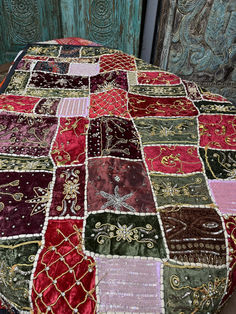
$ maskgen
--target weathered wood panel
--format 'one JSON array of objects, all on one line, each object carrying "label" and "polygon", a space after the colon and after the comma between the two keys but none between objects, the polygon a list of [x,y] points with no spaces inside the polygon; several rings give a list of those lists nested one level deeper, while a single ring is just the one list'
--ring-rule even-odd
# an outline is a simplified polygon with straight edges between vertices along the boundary
[{"label": "weathered wood panel", "polygon": [[62,23],[63,35],[65,37],[75,36],[85,38],[113,48],[118,48],[128,53],[138,55],[142,12],[142,6],[143,0],[97,0],[75,1],[73,6],[71,0],[61,0]]},{"label": "weathered wood panel", "polygon": [[53,39],[61,36],[60,11],[58,5],[58,0],[0,0],[0,24],[2,36],[1,35],[0,58],[0,63],[8,62],[13,60],[19,50],[23,48],[27,43],[32,42]]},{"label": "weathered wood panel", "polygon": [[204,87],[215,92],[222,94],[236,102],[236,44],[236,0],[193,0],[189,1],[183,0],[164,0],[162,3],[162,11],[160,15],[155,61],[154,63],[165,69],[173,72],[188,80],[194,80]]}]

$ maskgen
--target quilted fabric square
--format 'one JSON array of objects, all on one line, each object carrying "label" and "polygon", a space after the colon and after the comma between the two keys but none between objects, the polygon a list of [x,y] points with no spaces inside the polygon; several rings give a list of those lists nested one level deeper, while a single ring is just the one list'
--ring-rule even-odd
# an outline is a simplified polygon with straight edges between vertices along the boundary
[{"label": "quilted fabric square", "polygon": [[24,96],[8,95],[0,95],[0,109],[4,110],[5,111],[14,111],[28,113],[32,113],[34,108],[34,107],[40,99],[41,98]]},{"label": "quilted fabric square", "polygon": [[24,91],[28,82],[30,75],[30,73],[29,72],[21,71],[16,71],[13,75],[11,81],[8,86],[5,92],[7,94],[17,95],[21,95],[24,94]]},{"label": "quilted fabric square", "polygon": [[126,91],[128,90],[128,86],[127,73],[124,71],[112,71],[108,73],[102,73],[97,75],[90,78],[90,92],[93,93],[97,93],[107,91],[115,88],[119,88],[124,90]]},{"label": "quilted fabric square", "polygon": [[203,148],[199,148],[199,151],[202,159],[204,163],[205,169],[206,174],[209,179],[220,179],[235,180],[236,178],[236,151],[224,150],[220,150],[210,149],[207,147]]},{"label": "quilted fabric square", "polygon": [[89,99],[88,97],[81,97],[79,98],[62,98],[58,106],[57,115],[57,116],[62,117],[72,117],[79,116],[88,117]]},{"label": "quilted fabric square", "polygon": [[215,202],[219,208],[222,213],[232,213],[232,214],[236,213],[235,190],[236,192],[236,182],[235,180],[231,181],[231,180],[226,181],[218,180],[209,180],[209,185]]},{"label": "quilted fabric square", "polygon": [[50,199],[52,174],[45,172],[9,172],[5,175],[1,171],[0,180],[0,227],[1,237],[23,234],[39,234],[43,227],[45,215],[49,200]]},{"label": "quilted fabric square", "polygon": [[177,76],[173,74],[166,72],[160,71],[157,71],[153,72],[138,72],[137,77],[138,75],[138,83],[141,84],[161,85],[177,85],[181,83],[180,78]]},{"label": "quilted fabric square", "polygon": [[[33,263],[38,250],[41,244],[41,237],[37,236],[38,237],[32,236],[34,237],[24,237],[16,239],[12,239],[0,240],[0,257],[5,261],[1,263],[1,293],[12,303],[19,309],[27,312],[31,310],[29,299],[29,285],[31,273],[33,269]],[[8,269],[12,270],[9,273]],[[1,310],[2,313],[4,310]]]},{"label": "quilted fabric square", "polygon": [[164,266],[164,281],[165,285],[164,298],[166,306],[166,314],[177,313],[180,308],[187,313],[196,313],[201,311],[203,313],[211,313],[213,309],[219,305],[224,294],[224,290],[226,286],[226,280],[227,272],[226,268],[213,268],[186,266],[170,264],[169,263]]},{"label": "quilted fabric square", "polygon": [[198,117],[199,121],[200,143],[200,146],[205,147],[223,149],[227,149],[236,150],[236,127],[235,129],[236,121],[236,117],[229,115],[202,115]]},{"label": "quilted fabric square", "polygon": [[198,144],[197,126],[197,122],[195,118],[138,118],[134,120],[134,121],[137,128],[140,133],[143,145],[154,144],[170,144],[168,143],[175,144]]},{"label": "quilted fabric square", "polygon": [[207,207],[203,208],[191,207],[184,207],[182,206],[177,209],[169,208],[161,212],[161,217],[171,258],[177,261],[191,263],[202,263],[208,265],[210,264],[215,265],[224,265],[226,261],[226,245],[221,218],[214,208]]},{"label": "quilted fabric square", "polygon": [[[156,309],[161,307],[161,287],[160,283],[161,263],[159,262],[150,260],[147,262],[141,259],[127,258],[112,259],[99,257],[95,259],[97,267],[99,286],[99,290],[101,294],[99,306],[98,310],[103,313],[109,312],[142,313],[155,313]],[[150,294],[146,294],[148,290]]]},{"label": "quilted fabric square", "polygon": [[58,56],[60,48],[58,45],[46,45],[44,46],[36,45],[28,48],[27,53],[28,55],[37,56],[47,56],[54,57]]},{"label": "quilted fabric square", "polygon": [[85,159],[85,137],[86,131],[88,127],[88,119],[81,117],[72,117],[70,118],[60,118],[60,124],[57,133],[57,135],[52,147],[51,154],[53,159],[56,163],[58,165],[76,164],[80,164],[84,163]]},{"label": "quilted fabric square", "polygon": [[35,109],[35,113],[42,115],[51,115],[55,116],[57,111],[58,105],[60,101],[60,98],[41,98],[37,105],[36,105]]},{"label": "quilted fabric square", "polygon": [[144,147],[145,158],[149,171],[154,172],[152,171],[167,173],[175,173],[180,174],[196,172],[203,172],[201,161],[198,155],[198,151],[196,147],[192,146],[166,146],[162,145],[160,146],[148,146]]},{"label": "quilted fabric square", "polygon": [[194,116],[198,115],[198,111],[190,100],[184,97],[173,98],[167,97],[150,97],[142,95],[128,93],[128,105],[129,111],[132,117],[156,116]]},{"label": "quilted fabric square", "polygon": [[236,114],[236,107],[232,104],[228,102],[222,103],[206,101],[197,101],[196,103],[195,101],[195,106],[198,108],[201,113],[213,113],[230,114]]},{"label": "quilted fabric square", "polygon": [[35,66],[34,69],[36,71],[40,71],[56,73],[63,74],[67,74],[69,69],[69,63],[65,63],[52,61],[48,62],[49,61],[38,61]]},{"label": "quilted fabric square", "polygon": [[134,256],[163,258],[166,257],[166,253],[161,228],[158,219],[156,215],[150,215],[142,216],[127,214],[118,214],[106,212],[103,213],[91,214],[86,218],[85,235],[85,247],[86,251],[104,255]]},{"label": "quilted fabric square", "polygon": [[50,216],[63,216],[67,215],[74,216],[78,216],[82,217],[84,213],[84,198],[85,176],[85,170],[84,166],[78,166],[76,167],[63,167],[57,168],[55,176],[56,177],[54,189],[52,197],[50,212]]},{"label": "quilted fabric square", "polygon": [[0,153],[14,154],[19,155],[42,156],[47,156],[49,153],[51,143],[55,132],[57,127],[57,118],[51,117],[41,117],[22,115],[24,114],[18,115],[14,113],[0,113],[0,140],[1,144],[0,149]]},{"label": "quilted fabric square", "polygon": [[200,173],[196,174],[184,175],[179,176],[175,175],[169,176],[161,174],[153,173],[150,176],[152,182],[158,205],[158,206],[169,205],[189,204],[194,205],[198,205],[211,204],[213,203],[210,196],[207,185],[204,175]]},{"label": "quilted fabric square", "polygon": [[95,64],[91,63],[92,64],[86,63],[72,63],[70,64],[69,73],[71,75],[90,76],[93,76],[98,74],[99,72],[99,64]]},{"label": "quilted fabric square", "polygon": [[127,101],[127,92],[123,90],[114,88],[110,90],[103,92],[95,94],[92,94],[90,98],[90,111],[89,116],[92,118],[96,118],[104,115],[117,116],[121,117],[128,118],[130,117],[128,112]]},{"label": "quilted fabric square", "polygon": [[82,250],[82,220],[52,220],[48,222],[47,233],[44,245],[41,251],[36,269],[34,273],[32,291],[32,300],[34,311],[39,312],[48,312],[81,313],[94,313],[96,306],[95,279],[95,262],[90,256],[86,256]]},{"label": "quilted fabric square", "polygon": [[154,213],[156,212],[155,205],[152,194],[150,183],[143,162],[139,161],[131,161],[114,158],[97,158],[89,160],[88,165],[87,201],[88,211],[96,211],[108,209],[116,212],[131,212]]},{"label": "quilted fabric square", "polygon": [[103,117],[95,119],[90,120],[90,124],[88,134],[88,157],[110,156],[114,156],[132,159],[141,159],[141,155],[140,144],[137,132],[133,125],[132,121],[124,119],[117,117],[111,117],[103,116]]},{"label": "quilted fabric square", "polygon": [[134,57],[130,56],[126,55],[128,54],[118,53],[114,53],[116,54],[105,55],[101,56],[100,61],[100,72],[103,72],[115,70],[122,70],[135,71],[136,69]]}]

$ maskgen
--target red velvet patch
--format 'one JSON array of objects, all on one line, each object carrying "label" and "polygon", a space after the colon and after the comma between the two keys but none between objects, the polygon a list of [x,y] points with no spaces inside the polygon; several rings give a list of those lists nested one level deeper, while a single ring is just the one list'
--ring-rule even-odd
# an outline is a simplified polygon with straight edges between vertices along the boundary
[{"label": "red velvet patch", "polygon": [[71,118],[60,118],[60,125],[55,142],[54,142],[51,154],[53,158],[57,165],[79,164],[84,163],[85,159],[85,136],[89,121],[85,118],[81,117],[75,117]]},{"label": "red velvet patch", "polygon": [[167,72],[159,71],[154,71],[152,72],[139,72],[137,73],[138,81],[139,84],[143,84],[160,85],[165,85],[180,84],[181,82],[180,78],[177,76],[173,74]]},{"label": "red velvet patch", "polygon": [[235,150],[236,148],[236,117],[227,115],[200,115],[199,118],[200,142],[200,146],[212,148],[224,149],[228,149]]},{"label": "red velvet patch", "polygon": [[128,118],[131,116],[128,114],[127,101],[127,92],[123,90],[117,89],[113,89],[111,90],[96,94],[91,94],[90,101],[90,110],[89,117],[94,118],[105,115],[114,115]]},{"label": "red velvet patch", "polygon": [[172,98],[164,97],[166,98],[156,97],[151,97],[133,94],[129,93],[128,96],[128,106],[130,114],[134,117],[153,116],[194,116],[198,115],[198,111],[190,100],[184,97]]},{"label": "red velvet patch", "polygon": [[41,98],[25,96],[7,95],[0,95],[0,109],[8,111],[13,111],[20,112],[29,113],[33,112],[33,109],[34,107],[40,99]]},{"label": "red velvet patch", "polygon": [[232,216],[228,215],[230,216],[225,216],[224,219],[226,230],[228,234],[229,255],[230,263],[229,268],[230,266],[229,278],[227,290],[227,292],[223,299],[221,303],[224,303],[233,292],[235,290],[236,286],[236,236],[236,216]]},{"label": "red velvet patch", "polygon": [[54,187],[51,207],[50,212],[50,216],[63,216],[67,215],[74,216],[83,216],[84,210],[84,198],[85,176],[85,166],[78,166],[76,167],[63,167],[57,168],[56,173],[56,179]]},{"label": "red velvet patch", "polygon": [[130,56],[126,54],[120,53],[116,53],[114,54],[101,56],[100,61],[100,72],[110,71],[115,70],[122,70],[135,71],[136,69],[134,58],[135,57]]},{"label": "red velvet patch", "polygon": [[211,92],[207,92],[202,94],[203,98],[203,99],[213,101],[225,102],[229,102],[229,100],[220,95],[209,93]]},{"label": "red velvet patch", "polygon": [[45,236],[45,244],[40,254],[33,280],[32,297],[33,306],[35,313],[94,313],[96,308],[95,281],[95,262],[91,257],[87,257],[82,251],[82,220],[50,220],[47,229]]},{"label": "red velvet patch", "polygon": [[192,146],[165,146],[150,146],[144,147],[145,158],[147,163],[147,165],[150,171],[156,171],[166,173],[180,173],[178,174],[186,173],[190,173],[202,171],[202,165],[198,153],[197,148]]}]

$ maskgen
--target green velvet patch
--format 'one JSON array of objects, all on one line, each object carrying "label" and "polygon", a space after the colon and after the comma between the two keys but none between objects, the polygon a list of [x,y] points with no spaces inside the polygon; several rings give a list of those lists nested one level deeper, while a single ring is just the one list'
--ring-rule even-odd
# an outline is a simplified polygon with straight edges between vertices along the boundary
[{"label": "green velvet patch", "polygon": [[215,313],[223,296],[226,283],[227,272],[226,268],[210,268],[186,266],[182,266],[167,264],[165,264],[163,277],[164,279],[164,286],[165,314],[182,313],[200,313],[204,314],[209,313]]},{"label": "green velvet patch", "polygon": [[234,104],[226,103],[220,103],[208,101],[200,101],[198,102],[194,102],[195,106],[199,109],[200,113],[223,113],[236,114],[236,106],[232,105]]},{"label": "green velvet patch", "polygon": [[184,88],[183,85],[162,86],[146,85],[134,85],[129,88],[130,93],[134,93],[143,95],[159,97],[157,96],[186,96],[186,93]]},{"label": "green velvet patch", "polygon": [[27,55],[40,56],[44,56],[57,57],[59,53],[59,51],[61,47],[60,45],[48,45],[44,46],[36,45],[35,46],[29,47],[27,51]]},{"label": "green velvet patch", "polygon": [[29,157],[20,157],[9,155],[1,155],[0,158],[0,166],[1,170],[45,170],[52,171],[53,169],[53,165],[50,158],[48,157],[31,158]]},{"label": "green velvet patch", "polygon": [[157,257],[162,258],[166,257],[166,253],[158,220],[155,215],[145,216],[141,216],[110,213],[101,213],[97,214],[90,214],[86,220],[85,237],[85,246],[86,250],[105,255],[115,255],[136,256]]},{"label": "green velvet patch", "polygon": [[198,140],[197,123],[196,118],[138,118],[134,120],[134,121],[141,136],[142,141],[144,145],[151,144],[197,144]]},{"label": "green velvet patch", "polygon": [[204,148],[200,148],[199,151],[205,166],[205,170],[206,174],[209,179],[230,179],[228,180],[236,179],[236,151],[223,151],[217,150]]},{"label": "green velvet patch", "polygon": [[84,97],[88,96],[89,92],[89,90],[79,89],[75,90],[63,89],[54,89],[50,88],[50,89],[31,88],[27,88],[26,94],[29,96],[48,97],[60,97],[64,98],[69,97]]},{"label": "green velvet patch", "polygon": [[209,194],[205,180],[204,176],[201,174],[186,175],[178,176],[169,176],[156,174],[150,174],[150,175],[157,201],[158,206],[169,205],[189,204],[194,205],[198,205],[211,204],[213,203]]},{"label": "green velvet patch", "polygon": [[121,51],[117,50],[104,47],[83,47],[82,49],[81,56],[91,57],[92,56],[99,56],[105,54],[121,53],[119,52]]},{"label": "green velvet patch", "polygon": [[41,245],[40,238],[38,237],[32,237],[30,238],[19,238],[15,240],[0,240],[0,291],[7,299],[10,303],[14,305],[17,309],[24,310],[30,310],[29,297],[29,282],[34,261],[36,255],[40,245]]},{"label": "green velvet patch", "polygon": [[23,95],[24,94],[24,90],[28,81],[30,74],[31,73],[27,72],[16,71],[11,78],[11,80],[5,92],[7,94]]}]

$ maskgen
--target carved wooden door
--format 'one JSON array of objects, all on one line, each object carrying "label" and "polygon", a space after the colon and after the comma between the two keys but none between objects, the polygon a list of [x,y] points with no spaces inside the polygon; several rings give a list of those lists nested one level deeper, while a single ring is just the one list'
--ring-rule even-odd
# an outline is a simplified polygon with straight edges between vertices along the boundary
[{"label": "carved wooden door", "polygon": [[143,0],[45,0],[0,0],[0,26],[1,34],[0,57],[0,64],[7,62],[12,61],[19,50],[25,46],[28,42],[42,41],[65,37],[80,37],[92,40],[112,48],[118,48],[128,53],[138,55]]},{"label": "carved wooden door", "polygon": [[236,0],[162,0],[160,10],[161,10],[158,28],[157,44],[155,48],[155,57],[154,63],[165,69],[175,73],[188,80],[194,80],[207,89],[224,95],[228,98],[236,102]]}]

